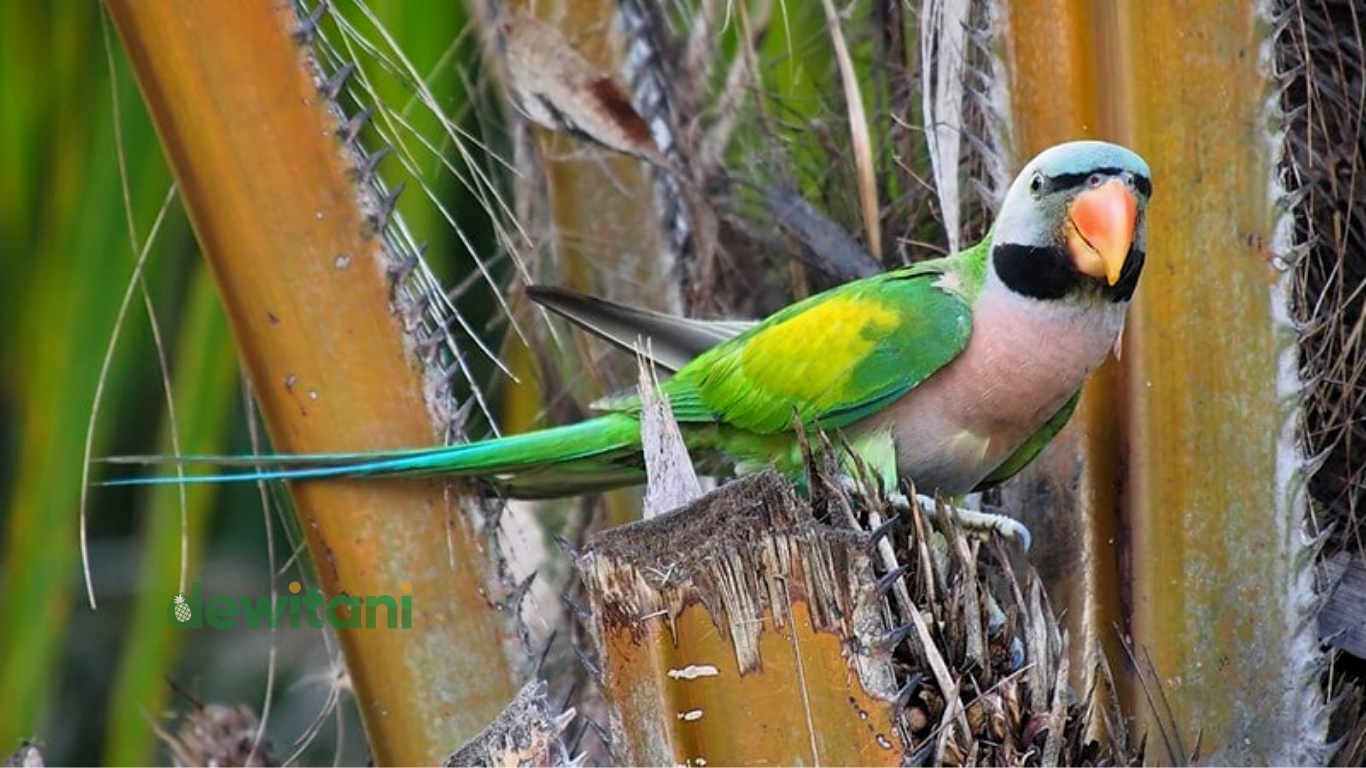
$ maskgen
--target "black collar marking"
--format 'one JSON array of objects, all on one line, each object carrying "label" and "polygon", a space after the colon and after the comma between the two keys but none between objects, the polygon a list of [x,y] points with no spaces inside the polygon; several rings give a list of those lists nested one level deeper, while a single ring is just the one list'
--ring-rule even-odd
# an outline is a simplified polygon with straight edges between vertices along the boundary
[{"label": "black collar marking", "polygon": [[1136,289],[1145,259],[1144,251],[1131,246],[1119,279],[1113,286],[1106,285],[1104,281],[1087,277],[1078,272],[1066,250],[1060,246],[1048,247],[1003,243],[993,246],[992,257],[996,272],[1007,287],[1019,294],[1042,300],[1056,300],[1080,290],[1092,288],[1109,301],[1115,303],[1128,301]]}]

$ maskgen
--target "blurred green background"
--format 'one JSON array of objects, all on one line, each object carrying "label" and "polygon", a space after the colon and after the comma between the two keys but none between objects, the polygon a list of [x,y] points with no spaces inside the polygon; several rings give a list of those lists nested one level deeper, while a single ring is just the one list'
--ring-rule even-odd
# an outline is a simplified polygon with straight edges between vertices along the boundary
[{"label": "blurred green background", "polygon": [[[171,452],[214,453],[251,450],[253,435],[233,344],[146,110],[115,32],[97,2],[62,0],[48,4],[4,4],[0,9],[0,292],[4,356],[0,383],[0,606],[0,756],[36,739],[49,764],[157,764],[170,758],[153,727],[175,728],[169,713],[192,711],[196,703],[173,692],[171,682],[205,703],[246,704],[261,714],[270,692],[270,731],[303,735],[304,745],[275,744],[277,760],[304,748],[303,763],[360,762],[368,758],[335,648],[318,629],[180,632],[164,618],[171,597],[198,581],[205,595],[262,596],[310,573],[280,498],[262,498],[256,488],[124,489],[85,485],[128,470],[87,462],[104,456]],[[490,104],[477,40],[463,4],[343,4],[347,23],[365,27],[348,39],[392,37],[442,111],[470,136],[484,137],[499,158],[511,155],[499,105]],[[455,153],[448,141],[431,150],[398,207],[445,286],[473,273],[471,254],[501,254],[486,207],[434,155]],[[442,137],[447,129],[430,110],[413,104],[414,85],[388,65],[370,70],[364,85],[416,135]],[[503,334],[488,284],[475,280],[461,289],[460,308],[478,333]],[[594,279],[619,273],[597,229],[576,246]],[[522,398],[508,398],[503,423],[525,425],[542,412],[535,386]],[[786,34],[824,39],[823,15],[815,5],[787,19]],[[773,69],[791,91],[816,88],[799,63],[785,58]],[[490,361],[475,354],[475,376],[496,399],[498,379]],[[81,556],[82,501],[85,505],[92,608]],[[832,175],[829,157],[799,163],[820,182]],[[375,54],[359,46],[335,52],[343,61]],[[500,283],[512,269],[505,257],[490,267]],[[566,378],[597,379],[604,371],[579,368]],[[140,256],[145,256],[145,285],[133,280]],[[794,130],[808,131],[808,117],[793,113]],[[432,200],[464,217],[448,222]],[[771,45],[784,52],[792,38],[772,36]],[[488,173],[507,173],[497,159],[486,159]],[[809,93],[788,103],[819,108]],[[821,60],[823,83],[833,76],[833,62]],[[344,35],[323,42],[342,47]]]},{"label": "blurred green background", "polygon": [[[251,487],[215,494],[190,490],[183,519],[178,492],[90,488],[86,526],[95,609],[90,607],[81,566],[79,524],[88,432],[94,416],[90,456],[169,451],[167,388],[173,393],[181,449],[201,453],[249,445],[244,397],[232,343],[128,64],[98,2],[0,4],[0,417],[0,757],[27,739],[37,739],[49,764],[165,763],[168,758],[153,729],[168,708],[193,709],[166,682],[171,680],[206,702],[249,703],[259,714],[268,688],[267,661],[275,651],[271,731],[318,735],[301,759],[310,763],[366,760],[358,724],[347,698],[336,712],[337,652],[318,629],[177,632],[164,618],[166,604],[180,588],[183,541],[189,552],[187,582],[203,582],[205,594],[265,595],[308,572],[292,555],[292,536]],[[460,5],[381,3],[374,9],[420,72],[434,71],[442,55],[471,57],[472,35],[451,42],[467,24]],[[435,257],[463,251],[421,193],[409,193],[402,210]],[[454,210],[474,210],[448,174],[434,173],[430,182]],[[427,83],[444,103],[463,103],[456,67]],[[462,224],[475,249],[492,250],[485,218]],[[146,248],[146,288],[132,283],[139,251]],[[125,295],[129,300],[116,347],[110,347]],[[294,753],[294,745],[276,744],[278,759]],[[159,334],[153,334],[148,306],[154,311]],[[273,580],[268,533],[278,574]],[[95,464],[90,480],[109,471]],[[464,266],[449,257],[445,270]],[[163,377],[162,359],[174,361]]]}]

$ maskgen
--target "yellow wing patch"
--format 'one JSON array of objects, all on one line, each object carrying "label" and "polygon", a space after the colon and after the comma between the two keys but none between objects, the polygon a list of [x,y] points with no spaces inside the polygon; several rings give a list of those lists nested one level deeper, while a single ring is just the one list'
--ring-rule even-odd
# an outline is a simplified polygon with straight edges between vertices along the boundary
[{"label": "yellow wing patch", "polygon": [[970,310],[961,297],[931,285],[937,271],[918,266],[849,284],[790,306],[749,331],[709,350],[682,369],[665,386],[679,421],[716,423],[752,435],[773,435],[792,431],[794,413],[805,425],[819,421],[823,427],[837,430],[885,407],[961,353],[971,329]]},{"label": "yellow wing patch", "polygon": [[826,393],[841,392],[849,381],[853,371],[898,325],[900,317],[896,310],[875,299],[856,296],[833,296],[784,321],[763,329],[750,338],[740,351],[740,365],[751,376],[774,364],[799,360],[807,363],[799,375],[783,375],[763,376],[763,385],[770,396],[789,397],[804,401],[819,400]]}]

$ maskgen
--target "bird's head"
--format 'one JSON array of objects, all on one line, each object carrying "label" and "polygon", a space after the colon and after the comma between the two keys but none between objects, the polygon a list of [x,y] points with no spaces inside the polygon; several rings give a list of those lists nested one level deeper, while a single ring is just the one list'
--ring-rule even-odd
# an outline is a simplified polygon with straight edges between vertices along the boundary
[{"label": "bird's head", "polygon": [[1143,159],[1125,147],[1098,141],[1079,141],[1052,146],[1030,161],[1011,185],[993,231],[992,265],[1001,282],[1017,293],[1041,299],[1056,299],[1084,293],[1097,293],[1113,302],[1127,301],[1135,290],[1145,257],[1146,208],[1151,192],[1150,170]]}]

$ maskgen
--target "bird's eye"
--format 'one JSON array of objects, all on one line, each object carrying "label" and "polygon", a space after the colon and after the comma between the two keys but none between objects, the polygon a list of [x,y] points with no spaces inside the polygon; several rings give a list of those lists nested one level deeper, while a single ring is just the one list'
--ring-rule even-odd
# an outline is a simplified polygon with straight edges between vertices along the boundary
[{"label": "bird's eye", "polygon": [[1104,182],[1104,175],[1097,173],[1093,173],[1088,178],[1087,183],[1089,187],[1094,188],[1101,186]]},{"label": "bird's eye", "polygon": [[1035,173],[1031,179],[1029,189],[1031,193],[1036,196],[1040,194],[1043,188],[1044,181],[1041,174]]}]

